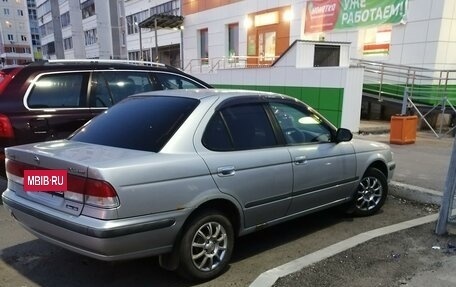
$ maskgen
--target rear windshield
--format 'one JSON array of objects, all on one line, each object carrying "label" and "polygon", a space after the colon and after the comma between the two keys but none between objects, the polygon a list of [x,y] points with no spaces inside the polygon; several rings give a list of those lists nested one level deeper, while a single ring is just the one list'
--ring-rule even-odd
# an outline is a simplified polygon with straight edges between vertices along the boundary
[{"label": "rear windshield", "polygon": [[70,137],[70,140],[116,147],[138,150],[157,152],[162,148],[200,102],[198,100],[179,97],[165,97],[157,96],[155,97],[135,97],[129,98],[114,106],[95,118]]}]

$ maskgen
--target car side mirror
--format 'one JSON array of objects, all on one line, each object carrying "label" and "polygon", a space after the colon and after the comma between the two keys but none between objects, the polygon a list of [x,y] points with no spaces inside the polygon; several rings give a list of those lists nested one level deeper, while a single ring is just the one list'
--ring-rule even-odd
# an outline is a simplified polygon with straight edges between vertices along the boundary
[{"label": "car side mirror", "polygon": [[353,137],[353,135],[350,130],[349,130],[345,128],[339,128],[336,133],[336,142],[343,142],[350,141]]}]

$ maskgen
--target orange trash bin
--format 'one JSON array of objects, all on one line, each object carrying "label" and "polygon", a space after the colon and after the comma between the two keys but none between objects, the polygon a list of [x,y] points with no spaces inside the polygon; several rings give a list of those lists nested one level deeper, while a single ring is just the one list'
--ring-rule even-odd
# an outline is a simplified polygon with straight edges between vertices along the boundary
[{"label": "orange trash bin", "polygon": [[410,144],[415,143],[416,139],[417,122],[418,118],[416,115],[410,116],[406,116],[399,115],[391,117],[390,128],[390,144]]}]

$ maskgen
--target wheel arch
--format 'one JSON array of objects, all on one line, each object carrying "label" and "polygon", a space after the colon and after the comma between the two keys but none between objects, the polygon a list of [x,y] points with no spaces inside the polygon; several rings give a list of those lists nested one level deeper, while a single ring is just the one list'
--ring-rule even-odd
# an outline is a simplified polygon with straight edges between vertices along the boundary
[{"label": "wheel arch", "polygon": [[193,219],[201,213],[207,211],[205,210],[210,210],[219,211],[226,216],[230,221],[233,226],[233,229],[236,237],[238,236],[242,225],[242,219],[241,214],[237,205],[227,199],[220,198],[218,199],[212,199],[202,203],[192,211],[185,221],[181,230],[184,230]]},{"label": "wheel arch", "polygon": [[375,168],[382,172],[385,176],[387,179],[388,177],[388,169],[386,163],[378,159],[373,162],[369,164],[364,172],[364,175],[370,167],[371,168]]}]

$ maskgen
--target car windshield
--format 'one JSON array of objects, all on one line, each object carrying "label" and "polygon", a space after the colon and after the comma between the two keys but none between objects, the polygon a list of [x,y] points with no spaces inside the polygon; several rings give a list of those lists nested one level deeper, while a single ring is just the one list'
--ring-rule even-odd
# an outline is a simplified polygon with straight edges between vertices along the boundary
[{"label": "car windshield", "polygon": [[72,135],[69,139],[76,141],[130,149],[157,152],[165,145],[174,133],[181,125],[198,104],[199,100],[181,97],[171,97],[159,96],[149,97],[145,97],[135,97],[129,98],[114,106],[95,118]]}]

